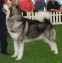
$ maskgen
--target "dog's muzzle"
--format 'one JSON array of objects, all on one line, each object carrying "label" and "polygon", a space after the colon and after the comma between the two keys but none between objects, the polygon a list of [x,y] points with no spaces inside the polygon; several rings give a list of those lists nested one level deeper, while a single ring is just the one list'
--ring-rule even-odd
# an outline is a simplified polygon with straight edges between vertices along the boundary
[{"label": "dog's muzzle", "polygon": [[2,8],[2,11],[5,13],[7,13],[7,10],[4,8]]}]

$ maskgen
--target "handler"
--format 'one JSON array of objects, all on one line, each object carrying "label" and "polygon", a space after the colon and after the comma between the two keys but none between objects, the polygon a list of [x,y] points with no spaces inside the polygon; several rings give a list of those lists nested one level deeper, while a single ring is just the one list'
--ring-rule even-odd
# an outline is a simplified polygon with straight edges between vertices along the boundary
[{"label": "handler", "polygon": [[0,0],[0,43],[1,47],[0,45],[1,49],[1,53],[7,55],[8,55],[7,50],[7,44],[8,46],[7,41],[7,35],[6,22],[6,14],[2,11],[3,5],[4,4],[8,3],[7,2],[6,0]]}]

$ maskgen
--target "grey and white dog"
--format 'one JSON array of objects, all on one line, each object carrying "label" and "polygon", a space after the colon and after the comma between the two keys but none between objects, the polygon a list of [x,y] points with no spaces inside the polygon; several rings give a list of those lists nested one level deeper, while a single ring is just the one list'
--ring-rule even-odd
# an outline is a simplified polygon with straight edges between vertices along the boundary
[{"label": "grey and white dog", "polygon": [[22,58],[24,49],[24,43],[27,42],[35,40],[41,39],[50,46],[52,52],[53,50],[54,52],[54,54],[58,54],[58,52],[57,45],[55,41],[56,37],[56,33],[55,30],[50,22],[49,13],[47,12],[38,12],[37,15],[36,15],[34,20],[29,19],[25,18],[21,15],[19,10],[17,6],[11,6],[11,13],[10,10],[9,11],[7,7],[6,11],[7,10],[6,14],[7,14],[6,26],[7,26],[8,31],[14,42],[14,55],[11,56],[13,57],[17,57],[16,60],[20,60]]}]

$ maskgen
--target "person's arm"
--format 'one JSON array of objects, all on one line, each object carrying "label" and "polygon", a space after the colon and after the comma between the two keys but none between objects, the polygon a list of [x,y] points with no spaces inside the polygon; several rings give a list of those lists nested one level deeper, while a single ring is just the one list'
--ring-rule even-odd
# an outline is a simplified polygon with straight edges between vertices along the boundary
[{"label": "person's arm", "polygon": [[60,7],[60,12],[62,12],[62,7]]},{"label": "person's arm", "polygon": [[51,2],[48,2],[47,5],[47,11],[58,12],[61,10],[53,9]]},{"label": "person's arm", "polygon": [[60,10],[54,9],[50,9],[50,11],[56,12],[60,12]]},{"label": "person's arm", "polygon": [[56,5],[58,6],[58,9],[55,9],[51,8],[50,11],[58,12],[62,12],[62,8],[60,4],[56,1]]}]

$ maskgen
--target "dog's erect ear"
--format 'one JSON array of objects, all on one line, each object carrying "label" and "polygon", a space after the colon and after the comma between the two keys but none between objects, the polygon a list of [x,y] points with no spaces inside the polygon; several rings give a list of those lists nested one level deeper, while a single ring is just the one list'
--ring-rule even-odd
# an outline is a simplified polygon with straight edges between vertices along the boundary
[{"label": "dog's erect ear", "polygon": [[18,5],[15,5],[16,9],[18,10],[21,15],[22,15],[21,11]]},{"label": "dog's erect ear", "polygon": [[20,9],[18,5],[15,5],[18,10],[20,11]]}]

